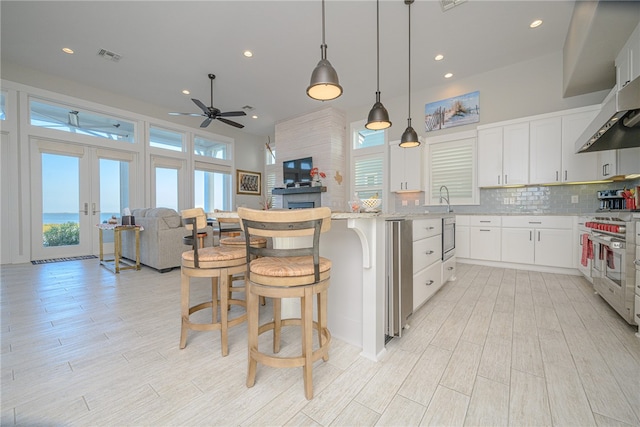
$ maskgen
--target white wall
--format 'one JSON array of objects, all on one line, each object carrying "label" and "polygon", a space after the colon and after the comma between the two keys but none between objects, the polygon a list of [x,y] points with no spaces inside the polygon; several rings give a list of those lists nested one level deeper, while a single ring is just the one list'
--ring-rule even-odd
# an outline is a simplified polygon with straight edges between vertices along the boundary
[{"label": "white wall", "polygon": [[[463,79],[458,80],[454,78],[451,82],[422,91],[411,93],[411,109],[412,125],[419,136],[428,137],[474,129],[479,125],[534,115],[601,103],[608,91],[602,91],[564,99],[563,95],[562,52],[559,52]],[[424,123],[424,104],[480,90],[480,122],[474,124],[426,133]],[[407,125],[407,96],[389,99],[384,96],[384,81],[381,81],[382,101],[389,112],[393,125],[389,130],[389,141],[399,140]],[[347,112],[347,123],[365,119],[372,105],[368,104]],[[420,77],[413,75],[416,82]]]}]

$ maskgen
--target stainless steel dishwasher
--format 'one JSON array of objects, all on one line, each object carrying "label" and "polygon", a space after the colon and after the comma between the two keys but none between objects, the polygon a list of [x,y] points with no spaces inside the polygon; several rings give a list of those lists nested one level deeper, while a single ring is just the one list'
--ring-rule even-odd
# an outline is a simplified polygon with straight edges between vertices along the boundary
[{"label": "stainless steel dishwasher", "polygon": [[402,337],[402,329],[408,325],[408,319],[412,315],[413,305],[413,257],[412,220],[391,219],[386,221],[386,254],[385,269],[386,273],[385,318],[385,327],[386,343],[395,336]]}]

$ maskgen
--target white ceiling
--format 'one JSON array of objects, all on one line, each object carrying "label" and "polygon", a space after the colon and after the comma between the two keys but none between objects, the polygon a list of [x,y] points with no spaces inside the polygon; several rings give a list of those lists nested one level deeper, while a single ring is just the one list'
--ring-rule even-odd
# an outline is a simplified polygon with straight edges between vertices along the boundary
[{"label": "white ceiling", "polygon": [[[320,58],[321,30],[321,5],[320,1],[84,1],[3,1],[1,6],[1,61],[33,69],[136,99],[171,111],[198,112],[198,108],[189,100],[192,96],[210,105],[209,73],[215,73],[214,105],[223,111],[236,110],[246,105],[254,106],[258,119],[238,118],[248,132],[261,135],[272,134],[275,122],[319,108],[321,103],[308,98],[305,92],[312,71]],[[470,0],[444,13],[438,1],[417,0],[412,6],[412,92],[446,84],[443,74],[452,71],[454,80],[562,50],[572,16],[574,1],[488,1]],[[372,0],[345,1],[327,0],[326,5],[326,39],[329,59],[338,73],[345,94],[330,104],[344,110],[370,105],[375,101],[376,75],[376,3]],[[381,0],[380,5],[380,87],[383,100],[406,95],[408,67],[408,9],[403,0]],[[107,49],[123,56],[117,64],[97,56],[98,49]],[[533,19],[543,19],[543,25],[534,31],[527,26]],[[245,58],[242,54],[247,48],[254,52],[253,58]],[[197,128],[200,118],[184,118]],[[73,48],[75,55],[60,52],[63,47]],[[445,55],[444,61],[434,62],[437,52]],[[180,92],[185,88],[192,92],[188,97]],[[609,52],[611,65],[616,52]]]}]

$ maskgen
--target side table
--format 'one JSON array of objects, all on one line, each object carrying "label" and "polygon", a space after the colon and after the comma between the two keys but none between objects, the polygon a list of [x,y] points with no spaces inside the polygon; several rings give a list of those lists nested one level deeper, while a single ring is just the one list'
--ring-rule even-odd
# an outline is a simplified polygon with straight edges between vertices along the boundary
[{"label": "side table", "polygon": [[[101,223],[96,225],[99,229],[99,235],[100,251],[99,255],[100,263],[104,266],[117,274],[122,270],[133,269],[140,270],[140,254],[139,233],[144,230],[142,226],[110,224]],[[136,257],[135,264],[121,258],[122,248],[121,232],[128,232],[132,231],[135,232],[135,245]],[[103,249],[103,230],[114,230],[114,259],[105,259]],[[121,267],[121,263],[125,265]]]}]

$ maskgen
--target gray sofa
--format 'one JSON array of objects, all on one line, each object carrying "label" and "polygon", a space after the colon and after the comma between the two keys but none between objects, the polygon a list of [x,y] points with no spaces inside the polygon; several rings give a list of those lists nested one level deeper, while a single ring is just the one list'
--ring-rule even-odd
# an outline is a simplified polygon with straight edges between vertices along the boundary
[{"label": "gray sofa", "polygon": [[[166,272],[181,265],[181,254],[192,247],[182,244],[183,237],[190,234],[183,225],[180,214],[173,209],[165,208],[143,208],[132,210],[136,225],[141,225],[144,229],[140,234],[140,262],[161,272]],[[122,257],[135,260],[135,233],[122,233]],[[205,246],[212,246],[214,237],[212,226],[206,226],[207,235],[204,242]]]}]

